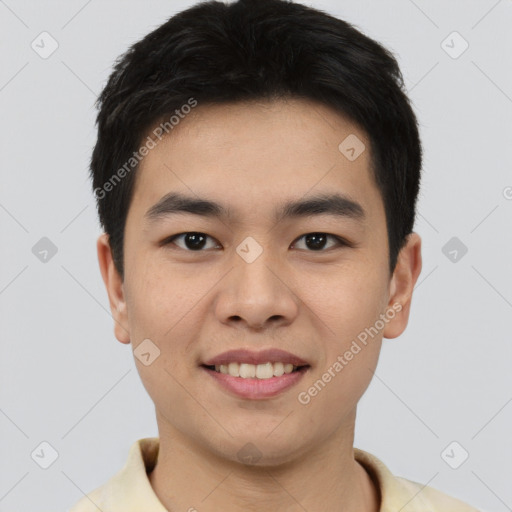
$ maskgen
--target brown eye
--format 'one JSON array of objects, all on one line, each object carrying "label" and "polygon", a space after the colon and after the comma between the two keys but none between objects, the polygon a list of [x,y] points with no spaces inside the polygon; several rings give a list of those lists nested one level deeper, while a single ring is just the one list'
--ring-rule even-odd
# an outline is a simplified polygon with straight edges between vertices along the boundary
[{"label": "brown eye", "polygon": [[[203,233],[197,232],[187,232],[171,236],[163,241],[162,245],[174,244],[181,248],[185,250],[199,252],[203,250],[207,244],[206,245],[206,240],[209,239],[213,240],[213,238]],[[174,242],[179,239],[183,240],[182,246]]]},{"label": "brown eye", "polygon": [[337,236],[318,232],[320,233],[309,233],[302,236],[298,240],[304,239],[307,250],[308,248],[310,251],[323,252],[326,247],[327,241],[329,238],[336,241],[334,242],[336,243],[326,248],[329,249],[336,246],[341,246],[348,245],[344,240]]}]

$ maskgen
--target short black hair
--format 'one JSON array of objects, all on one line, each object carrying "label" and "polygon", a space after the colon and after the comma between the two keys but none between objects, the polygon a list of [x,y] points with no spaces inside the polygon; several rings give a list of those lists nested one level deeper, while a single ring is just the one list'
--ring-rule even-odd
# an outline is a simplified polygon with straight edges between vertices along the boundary
[{"label": "short black hair", "polygon": [[391,52],[347,22],[314,8],[286,0],[238,0],[231,3],[212,1],[201,2],[177,14],[133,45],[116,60],[111,74],[96,103],[99,110],[97,118],[98,135],[91,159],[90,171],[101,225],[108,236],[116,268],[124,281],[123,246],[126,219],[134,189],[135,175],[140,157],[138,152],[152,127],[181,110],[185,105],[218,104],[289,98],[299,98],[316,101],[338,112],[361,128],[369,136],[372,175],[382,197],[385,209],[389,246],[389,271],[393,273],[399,252],[413,228],[420,180],[422,153],[417,121],[406,93],[399,65]]}]

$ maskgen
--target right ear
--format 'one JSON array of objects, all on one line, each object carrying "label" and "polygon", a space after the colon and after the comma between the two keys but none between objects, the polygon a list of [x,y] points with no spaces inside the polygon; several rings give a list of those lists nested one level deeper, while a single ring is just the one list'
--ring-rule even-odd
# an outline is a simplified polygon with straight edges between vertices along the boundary
[{"label": "right ear", "polygon": [[122,343],[130,344],[130,335],[128,327],[128,321],[126,304],[124,292],[123,282],[114,264],[109,238],[108,234],[104,233],[97,238],[97,253],[101,274],[108,293],[109,301],[113,319],[115,323],[114,328],[114,332],[117,339]]}]

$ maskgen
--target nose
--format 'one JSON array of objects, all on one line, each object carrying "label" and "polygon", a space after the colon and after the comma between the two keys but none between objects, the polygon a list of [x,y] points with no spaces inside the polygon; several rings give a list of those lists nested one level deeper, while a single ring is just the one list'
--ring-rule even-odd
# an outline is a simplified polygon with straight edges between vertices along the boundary
[{"label": "nose", "polygon": [[215,303],[215,313],[219,321],[226,324],[239,324],[254,330],[260,330],[272,327],[285,326],[291,324],[297,316],[300,301],[294,291],[289,273],[285,271],[284,266],[270,257],[270,251],[264,251],[256,260],[249,263],[236,254],[234,261],[234,267],[220,283]]}]

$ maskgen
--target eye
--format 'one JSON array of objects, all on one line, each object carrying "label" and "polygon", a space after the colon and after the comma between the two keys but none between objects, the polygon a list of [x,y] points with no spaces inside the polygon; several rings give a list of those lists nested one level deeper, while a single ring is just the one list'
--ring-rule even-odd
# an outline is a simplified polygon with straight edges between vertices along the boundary
[{"label": "eye", "polygon": [[[204,249],[218,248],[219,244],[207,247],[206,239],[216,240],[202,232],[186,232],[171,236],[162,241],[160,245],[165,245],[174,244],[182,249],[193,252],[200,252]],[[325,252],[326,246],[326,242],[329,238],[336,242],[327,247],[327,249],[337,246],[353,246],[348,242],[339,236],[318,232],[304,234],[296,240],[304,239],[307,248],[314,252]],[[175,241],[181,239],[184,245],[177,244]],[[297,242],[291,246],[296,246]]]},{"label": "eye", "polygon": [[209,238],[212,240],[215,240],[213,238],[203,233],[197,232],[187,232],[175,235],[174,235],[164,240],[160,245],[167,245],[175,242],[174,241],[179,239],[183,239],[185,245],[184,247],[177,244],[180,248],[191,251],[200,252],[205,246],[205,240]]},{"label": "eye", "polygon": [[[317,232],[313,233],[309,233],[302,236],[296,240],[304,239],[307,247],[314,251],[318,252],[325,248],[326,242],[329,238],[336,241],[335,242],[334,246],[350,246],[350,244],[342,238],[335,235],[328,234],[326,233]],[[332,244],[331,246],[326,248],[332,248]]]}]

